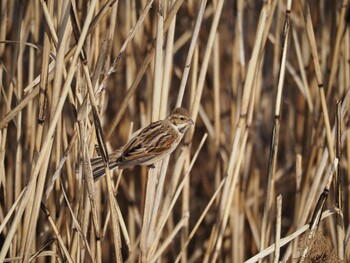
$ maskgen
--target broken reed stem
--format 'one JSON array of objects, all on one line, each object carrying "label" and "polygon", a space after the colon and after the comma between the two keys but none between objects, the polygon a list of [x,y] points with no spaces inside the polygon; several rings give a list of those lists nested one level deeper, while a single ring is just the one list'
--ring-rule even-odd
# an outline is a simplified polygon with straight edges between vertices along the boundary
[{"label": "broken reed stem", "polygon": [[[309,225],[310,227],[308,235],[308,240],[311,240],[314,236],[318,228],[319,224],[321,220],[322,214],[324,207],[326,201],[328,197],[329,191],[330,182],[332,181],[335,171],[336,172],[338,165],[338,160],[336,157],[331,167],[331,170],[328,176],[328,181],[323,191],[319,197],[311,219]],[[307,247],[306,245],[301,254],[301,257],[299,262],[304,262],[309,249],[308,245]]]},{"label": "broken reed stem", "polygon": [[276,223],[275,242],[275,250],[274,259],[274,263],[278,263],[279,262],[280,252],[280,244],[281,228],[281,224],[282,206],[282,196],[280,195],[278,195],[276,199]]},{"label": "broken reed stem", "polygon": [[[295,203],[293,223],[294,229],[297,229],[298,225],[298,220],[300,216],[299,215],[301,211],[300,208],[300,203],[301,195],[300,197],[301,189],[301,181],[303,172],[302,169],[302,156],[299,154],[297,154],[296,161],[296,190]],[[296,238],[292,244],[292,248],[290,245],[288,249],[291,250],[292,258],[296,258],[298,244],[299,238]]]},{"label": "broken reed stem", "polygon": [[336,224],[337,246],[337,253],[340,260],[344,261],[344,245],[345,235],[344,228],[343,205],[343,171],[341,162],[342,158],[341,143],[342,129],[342,125],[341,108],[342,104],[340,100],[336,104],[337,108],[336,115],[336,156],[339,161],[336,173],[335,180],[335,185],[336,189],[335,194],[335,205],[339,212],[336,215]]}]

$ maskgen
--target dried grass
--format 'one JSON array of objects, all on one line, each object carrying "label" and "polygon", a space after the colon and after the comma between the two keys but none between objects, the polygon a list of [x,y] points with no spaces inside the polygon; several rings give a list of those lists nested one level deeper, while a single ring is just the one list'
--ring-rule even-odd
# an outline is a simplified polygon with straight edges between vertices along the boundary
[{"label": "dried grass", "polygon": [[[115,262],[285,262],[293,260],[308,262],[349,262],[350,212],[349,192],[350,170],[349,93],[350,81],[350,41],[348,1],[284,1],[164,0],[19,1],[1,0],[0,8],[0,262]],[[177,105],[187,108],[196,122],[176,151],[150,171],[143,167],[136,167],[122,171],[107,171],[107,176],[96,183],[92,179],[90,159],[100,153],[107,161],[107,154],[126,143],[131,133],[155,120],[162,119]]]},{"label": "dried grass", "polygon": [[[308,235],[307,233],[302,236],[299,243],[299,247],[298,249],[300,253],[302,252],[305,247],[308,247],[309,249],[304,262],[307,263],[317,262],[334,263],[338,263],[343,262],[337,257],[336,252],[332,247],[329,240],[319,231],[318,230],[315,234],[314,238],[310,239],[308,239]],[[294,258],[293,262],[297,262],[299,260]]]}]

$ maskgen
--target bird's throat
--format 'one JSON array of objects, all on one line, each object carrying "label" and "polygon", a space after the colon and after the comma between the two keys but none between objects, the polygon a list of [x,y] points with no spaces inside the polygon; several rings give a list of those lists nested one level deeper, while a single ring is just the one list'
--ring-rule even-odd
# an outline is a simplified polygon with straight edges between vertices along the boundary
[{"label": "bird's throat", "polygon": [[178,129],[180,133],[184,134],[187,129],[187,127],[185,126],[181,127],[178,128]]}]

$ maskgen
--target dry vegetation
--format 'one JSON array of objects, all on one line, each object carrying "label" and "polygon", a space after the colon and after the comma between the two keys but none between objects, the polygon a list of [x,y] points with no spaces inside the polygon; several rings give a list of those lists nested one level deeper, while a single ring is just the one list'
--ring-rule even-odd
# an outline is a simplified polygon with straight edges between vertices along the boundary
[{"label": "dry vegetation", "polygon": [[[315,262],[340,262],[350,260],[349,198],[350,160],[349,98],[350,76],[350,41],[348,1],[308,1],[200,0],[90,0],[35,1],[1,0],[0,8],[0,262],[115,262],[245,262],[255,262],[262,258],[264,262]],[[154,120],[164,118],[174,107],[180,105],[188,109],[196,123],[173,154],[150,170],[140,167],[110,172],[101,181],[93,182],[89,158],[120,148],[132,132]]]}]

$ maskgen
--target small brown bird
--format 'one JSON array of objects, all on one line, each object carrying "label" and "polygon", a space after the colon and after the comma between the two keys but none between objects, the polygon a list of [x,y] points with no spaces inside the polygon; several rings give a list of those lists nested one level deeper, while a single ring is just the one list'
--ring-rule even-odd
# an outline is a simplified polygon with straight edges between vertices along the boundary
[{"label": "small brown bird", "polygon": [[[184,134],[190,126],[194,124],[189,113],[183,108],[180,107],[173,110],[169,116],[165,119],[150,123],[147,127],[139,130],[133,134],[129,142],[119,150],[116,151],[109,154],[109,168],[112,170],[116,168],[123,169],[137,165],[145,165],[153,168],[155,163],[163,159],[172,153],[176,148],[180,142]],[[106,174],[103,161],[101,157],[91,159],[94,180],[97,180]]]}]

